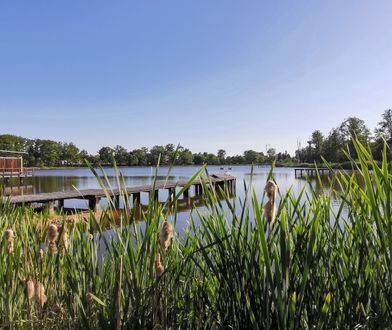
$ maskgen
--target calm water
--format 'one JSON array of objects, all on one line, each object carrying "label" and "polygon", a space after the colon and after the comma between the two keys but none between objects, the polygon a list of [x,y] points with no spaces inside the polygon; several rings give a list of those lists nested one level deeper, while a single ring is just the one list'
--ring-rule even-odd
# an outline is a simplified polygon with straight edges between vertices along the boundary
[{"label": "calm water", "polygon": [[[101,188],[97,180],[91,171],[85,168],[73,169],[37,170],[34,177],[25,180],[25,186],[21,188],[6,187],[6,194],[27,194],[62,191],[69,191],[96,188]],[[190,192],[191,198],[178,202],[178,212],[176,216],[176,233],[182,238],[188,223],[190,215],[195,213],[191,207],[197,207],[202,213],[205,209],[202,196],[194,196],[193,188]],[[273,173],[280,191],[283,195],[287,190],[292,189],[294,195],[298,195],[304,185],[308,191],[310,190],[306,179],[295,178],[294,168],[276,168]],[[232,166],[230,171],[226,165],[223,170],[218,166],[211,166],[207,168],[209,174],[226,172],[237,177],[236,195],[231,198],[244,199],[245,195],[244,182],[249,185],[251,177],[251,165],[246,166]],[[128,187],[151,184],[155,174],[155,168],[147,167],[132,168],[119,168]],[[270,170],[269,167],[253,167],[252,183],[258,197],[261,201],[264,187]],[[172,168],[169,176],[169,180],[181,180],[188,179],[200,168],[195,166]],[[66,200],[65,208],[87,209],[87,202],[82,200]],[[116,185],[116,181],[114,169],[106,167],[105,172],[114,188]],[[168,173],[169,167],[161,167],[158,171],[158,180],[165,180]],[[99,241],[98,253],[103,259],[107,251],[102,239],[97,237]],[[168,198],[168,192],[162,189],[159,193],[159,200],[163,202]],[[115,238],[115,233],[111,228],[104,232],[106,239]],[[323,193],[321,188],[314,179],[311,183],[317,193]],[[141,193],[141,204],[148,204],[148,193]],[[105,205],[106,201],[104,199],[101,204]],[[143,221],[139,225],[144,226]],[[197,223],[197,215],[195,219]]]},{"label": "calm water", "polygon": [[[6,187],[5,193],[11,194],[35,194],[47,192],[66,191],[70,191],[94,188],[101,188],[93,173],[87,168],[78,168],[75,169],[36,170],[33,178],[26,179],[22,188],[13,187]],[[305,185],[309,191],[308,185],[305,179],[295,178],[294,172],[294,168],[275,168],[274,173],[275,179],[282,194],[291,189],[296,196]],[[249,185],[251,177],[251,165],[246,166],[232,166],[230,171],[226,165],[223,170],[218,166],[208,166],[208,170],[209,174],[226,172],[237,177],[236,195],[231,198],[244,199],[245,195],[244,182]],[[153,182],[156,168],[151,167],[128,167],[119,169],[123,176],[128,187],[150,184]],[[179,201],[177,217],[177,230],[181,233],[186,226],[189,218],[192,206],[195,206],[202,211],[204,210],[203,200],[201,196],[193,197],[195,192],[191,188],[190,195],[190,200]],[[262,198],[264,188],[270,168],[257,166],[253,168],[252,184],[256,191],[258,198]],[[191,166],[187,167],[173,167],[169,174],[169,180],[181,180],[188,179],[200,168],[196,166]],[[70,208],[87,209],[87,201],[75,199],[75,200],[65,200],[65,208]],[[115,173],[113,168],[105,168],[105,172],[114,188],[116,185]],[[165,180],[169,170],[169,167],[161,167],[158,171],[158,180]],[[159,201],[164,202],[168,196],[168,192],[162,189],[159,193]],[[148,200],[148,193],[141,193],[141,204],[147,204]],[[318,193],[322,192],[315,179],[311,183]],[[103,206],[107,203],[104,199],[102,202]]]},{"label": "calm water", "polygon": [[[34,177],[25,179],[24,187],[17,187],[16,183],[13,187],[7,187],[5,192],[14,194],[35,194],[47,192],[65,191],[69,191],[94,188],[101,188],[93,173],[87,168],[73,168],[71,169],[61,169],[39,170],[34,170]],[[124,177],[126,183],[128,187],[150,184],[153,182],[156,168],[152,167],[124,167],[118,169]],[[307,182],[303,179],[295,178],[293,168],[275,168],[274,175],[280,189],[283,193],[291,187],[296,194]],[[251,175],[251,165],[246,166],[231,166],[230,171],[226,165],[223,170],[218,166],[208,166],[207,169],[210,174],[219,173],[226,173],[236,176],[237,180],[237,196],[243,196],[244,191],[242,181],[249,183]],[[169,174],[169,180],[182,180],[190,178],[200,168],[196,166],[189,166],[185,167],[173,167]],[[252,181],[255,188],[261,191],[265,184],[270,168],[266,167],[257,166],[253,168],[253,176]],[[116,184],[115,173],[113,168],[105,168],[104,170],[110,181],[114,185]],[[160,167],[158,171],[158,180],[164,180],[168,174],[169,167]],[[101,173],[99,169],[97,173]],[[317,185],[313,186],[317,189]]]},{"label": "calm water", "polygon": [[[24,187],[6,187],[5,194],[35,194],[47,192],[66,191],[70,191],[94,188],[101,188],[93,173],[87,168],[70,169],[36,170],[33,178],[25,179]],[[127,187],[152,184],[156,169],[153,167],[125,167],[118,170],[123,174]],[[294,168],[275,168],[274,174],[280,190],[283,193],[290,189],[297,195],[304,185],[307,185],[306,180],[295,178],[294,172]],[[208,166],[207,169],[210,174],[226,172],[237,177],[237,185],[236,194],[237,198],[244,198],[244,187],[243,182],[249,183],[251,176],[251,165],[246,166],[231,166],[230,171],[226,165],[223,170],[218,166]],[[261,198],[263,190],[270,168],[257,166],[253,168],[253,174],[252,181],[258,195]],[[196,166],[190,166],[186,167],[173,167],[169,174],[169,180],[181,180],[188,179],[200,168]],[[86,207],[86,202],[78,200],[65,201],[65,207],[69,208],[80,207]],[[113,168],[105,168],[105,172],[113,186],[116,186],[116,182],[115,173]],[[164,180],[168,174],[169,167],[161,167],[158,171],[158,180]],[[164,201],[167,193],[166,191],[161,191],[159,200]],[[142,203],[147,202],[148,194],[142,194]],[[318,192],[320,189],[314,180],[312,184]]]}]

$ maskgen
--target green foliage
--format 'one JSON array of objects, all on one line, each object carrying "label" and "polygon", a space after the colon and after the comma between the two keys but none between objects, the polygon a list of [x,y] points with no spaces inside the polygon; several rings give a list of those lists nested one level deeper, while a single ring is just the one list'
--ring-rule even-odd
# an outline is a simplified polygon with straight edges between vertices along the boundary
[{"label": "green foliage", "polygon": [[[346,160],[345,153],[348,151],[351,157],[356,155],[354,140],[357,140],[364,145],[370,145],[373,155],[376,160],[381,160],[384,142],[385,140],[390,148],[392,145],[392,109],[387,109],[382,115],[382,119],[378,124],[374,131],[374,136],[372,136],[364,121],[356,117],[350,117],[345,120],[336,128],[332,129],[325,138],[318,129],[313,132],[306,148],[298,148],[296,155],[298,162],[315,163],[320,163],[322,158],[327,160],[332,163],[341,163]],[[388,150],[388,159],[392,159],[390,152]]]},{"label": "green foliage", "polygon": [[[276,221],[273,225],[265,224],[262,203],[255,192],[263,187],[246,186],[245,200],[231,200],[224,191],[209,190],[206,181],[203,185],[208,210],[190,214],[189,226],[181,237],[176,235],[168,250],[164,250],[159,242],[159,232],[164,218],[176,226],[175,203],[158,204],[151,196],[143,223],[136,223],[134,216],[135,208],[125,210],[119,222],[115,220],[112,200],[97,222],[94,215],[78,225],[63,222],[59,237],[56,242],[60,252],[52,256],[45,251],[42,259],[37,254],[41,244],[48,245],[47,230],[50,222],[44,214],[38,215],[28,208],[15,208],[6,202],[0,203],[0,233],[11,227],[15,234],[13,254],[7,255],[5,238],[0,244],[0,327],[17,328],[71,328],[104,329],[112,328],[120,320],[123,328],[137,329],[168,328],[213,329],[232,328],[236,329],[387,328],[392,322],[392,220],[391,212],[392,176],[385,144],[381,163],[375,162],[369,149],[354,140],[355,156],[345,153],[355,171],[351,174],[335,173],[322,195],[317,194],[309,183],[310,194],[304,188],[298,196],[289,191],[280,196]],[[41,308],[34,299],[29,304],[25,291],[25,282],[28,278],[43,282],[48,300]],[[156,256],[159,251],[165,270],[162,276],[156,276]],[[117,186],[123,191],[121,198],[128,200],[122,179],[118,174]],[[69,236],[69,247],[62,252],[66,231]],[[109,187],[106,178],[99,179],[103,187]],[[221,194],[224,200],[223,204],[216,194]],[[200,175],[200,170],[189,182]],[[112,230],[105,231],[109,224]]]}]

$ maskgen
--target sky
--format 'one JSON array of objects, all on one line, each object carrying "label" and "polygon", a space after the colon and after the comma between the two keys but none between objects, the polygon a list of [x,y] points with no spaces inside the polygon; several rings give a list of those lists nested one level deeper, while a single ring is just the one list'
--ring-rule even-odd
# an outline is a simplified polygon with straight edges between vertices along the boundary
[{"label": "sky", "polygon": [[358,116],[373,130],[385,110],[392,107],[392,1],[331,0],[327,1],[251,1],[217,0],[177,1],[39,0],[1,0],[0,5],[0,134],[13,134],[25,137],[71,142],[91,153],[97,152],[100,147],[121,145],[129,149],[179,143],[195,152],[204,151],[216,153],[218,149],[225,149],[228,155],[239,154],[248,149],[266,151],[266,146],[293,153],[299,140],[303,147],[314,130],[319,129],[326,134],[349,116]]}]

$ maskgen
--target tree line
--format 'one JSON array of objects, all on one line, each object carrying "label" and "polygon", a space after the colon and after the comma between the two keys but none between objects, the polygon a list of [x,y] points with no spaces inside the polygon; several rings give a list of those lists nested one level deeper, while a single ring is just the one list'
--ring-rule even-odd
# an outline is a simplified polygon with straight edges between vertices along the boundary
[{"label": "tree line", "polygon": [[320,130],[315,130],[312,134],[305,147],[298,147],[295,157],[300,163],[321,163],[323,158],[332,163],[340,163],[347,160],[346,153],[355,158],[354,139],[358,139],[363,144],[370,147],[374,158],[381,161],[383,145],[385,140],[389,148],[392,144],[392,109],[386,109],[382,115],[380,121],[372,133],[363,120],[357,117],[350,117],[346,119],[337,127],[332,129],[325,137]]},{"label": "tree line", "polygon": [[353,140],[356,136],[364,145],[370,145],[374,158],[380,160],[384,139],[390,147],[392,143],[392,110],[388,109],[381,115],[381,120],[372,133],[363,120],[356,117],[350,117],[345,120],[337,127],[332,129],[325,137],[319,129],[313,132],[306,146],[302,147],[298,145],[294,158],[287,151],[277,153],[274,148],[270,148],[264,152],[252,150],[245,150],[242,155],[228,156],[223,149],[218,150],[216,154],[205,152],[194,153],[186,147],[169,144],[164,146],[156,145],[151,148],[143,147],[132,150],[128,150],[120,144],[114,147],[104,146],[94,155],[90,154],[85,150],[79,149],[75,144],[42,139],[28,139],[23,137],[7,134],[0,135],[0,150],[24,151],[28,153],[24,157],[25,165],[39,167],[46,166],[50,167],[61,166],[85,166],[85,159],[94,165],[113,165],[113,159],[119,166],[155,166],[160,158],[160,165],[174,164],[179,165],[200,165],[205,164],[214,165],[237,164],[269,164],[275,160],[280,164],[307,163],[322,162],[322,158],[333,163],[338,163],[346,160],[344,149],[354,156],[354,147]]},{"label": "tree line", "polygon": [[217,165],[231,164],[270,163],[275,159],[282,161],[291,160],[291,156],[287,152],[281,153],[276,153],[274,148],[268,149],[266,154],[252,150],[246,150],[242,155],[230,156],[226,156],[226,151],[222,149],[218,150],[216,154],[204,152],[194,153],[187,148],[170,144],[163,146],[156,145],[151,148],[143,147],[132,150],[128,150],[124,147],[120,145],[114,147],[104,146],[94,155],[90,154],[85,150],[81,150],[73,143],[57,142],[57,141],[38,139],[29,139],[22,137],[8,134],[0,135],[0,150],[24,151],[28,153],[24,156],[24,161],[26,166],[46,167],[67,166],[86,166],[85,159],[94,165],[111,166],[115,160],[117,165],[124,166],[155,166],[159,161],[161,165],[168,165],[173,163],[177,165],[200,165],[204,164]]}]

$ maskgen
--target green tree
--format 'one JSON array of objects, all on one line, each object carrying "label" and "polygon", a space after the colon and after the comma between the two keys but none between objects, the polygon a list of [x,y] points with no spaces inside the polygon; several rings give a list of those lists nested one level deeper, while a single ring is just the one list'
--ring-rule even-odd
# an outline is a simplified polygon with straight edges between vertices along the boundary
[{"label": "green tree", "polygon": [[373,147],[374,157],[380,161],[382,157],[382,152],[384,141],[391,147],[392,145],[392,109],[386,109],[382,115],[382,120],[378,124],[375,130],[375,139]]},{"label": "green tree", "polygon": [[160,159],[160,164],[164,165],[165,164],[168,162],[168,158],[167,160],[165,156],[166,152],[165,147],[156,145],[151,148],[149,153],[148,156],[148,163],[151,165],[157,165],[158,163],[159,157]]},{"label": "green tree", "polygon": [[178,160],[179,164],[184,165],[192,165],[193,163],[193,156],[192,152],[188,149],[183,149],[179,154],[179,158]]},{"label": "green tree", "polygon": [[243,157],[246,163],[248,164],[257,163],[259,160],[259,153],[253,150],[247,150],[245,151],[244,152]]},{"label": "green tree", "polygon": [[114,148],[114,157],[116,161],[117,165],[127,165],[129,156],[127,149],[122,146],[118,145]]},{"label": "green tree", "polygon": [[312,134],[310,142],[311,150],[311,157],[310,161],[314,161],[319,162],[321,161],[322,152],[324,140],[324,136],[320,130],[315,130]]},{"label": "green tree", "polygon": [[39,153],[39,164],[42,166],[48,166],[53,167],[58,165],[60,158],[61,151],[62,147],[60,143],[50,140],[41,140],[37,139],[35,143],[38,151]]},{"label": "green tree", "polygon": [[4,135],[0,135],[0,150],[22,151],[26,151],[26,147],[28,139],[23,138],[18,136],[7,134],[2,134]]},{"label": "green tree", "polygon": [[344,156],[342,150],[344,147],[344,141],[342,137],[338,128],[336,128],[331,130],[329,134],[326,138],[324,142],[323,152],[322,155],[327,161],[332,162],[338,162],[343,160]]},{"label": "green tree", "polygon": [[170,164],[174,162],[175,160],[175,156],[176,148],[174,144],[167,144],[164,149],[166,150],[164,151],[165,157],[165,162],[166,164]]},{"label": "green tree", "polygon": [[80,151],[78,147],[73,143],[69,143],[65,143],[63,144],[61,149],[60,160],[66,161],[69,164],[78,164],[80,161]]},{"label": "green tree", "polygon": [[269,148],[267,151],[267,157],[269,162],[272,162],[276,157],[276,149],[274,148]]},{"label": "green tree", "polygon": [[215,154],[209,153],[207,155],[206,161],[208,165],[219,165],[219,161],[218,157]]},{"label": "green tree", "polygon": [[136,157],[138,161],[137,165],[142,166],[143,166],[147,165],[147,155],[148,149],[144,147],[142,148],[133,150],[132,152],[135,157]]},{"label": "green tree", "polygon": [[225,164],[226,151],[222,149],[219,149],[217,153],[217,156],[219,160],[220,164]]},{"label": "green tree", "polygon": [[128,165],[132,166],[136,166],[140,164],[139,163],[137,155],[134,151],[130,151],[132,152],[129,152],[128,159]]},{"label": "green tree", "polygon": [[356,117],[349,117],[340,125],[339,130],[341,136],[345,144],[348,148],[351,155],[354,156],[355,150],[353,141],[356,137],[362,144],[367,145],[370,140],[370,130],[366,126],[364,121]]},{"label": "green tree", "polygon": [[201,153],[196,153],[198,154],[193,154],[193,160],[195,165],[203,165],[206,161],[206,157],[205,155]]},{"label": "green tree", "polygon": [[103,147],[98,151],[100,163],[103,165],[112,165],[113,163],[114,150],[112,148],[108,147]]},{"label": "green tree", "polygon": [[387,109],[382,115],[382,119],[378,124],[378,125],[375,130],[375,135],[376,139],[383,139],[387,141],[388,143],[392,143],[392,109]]}]

